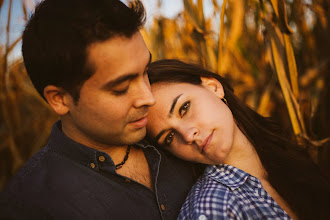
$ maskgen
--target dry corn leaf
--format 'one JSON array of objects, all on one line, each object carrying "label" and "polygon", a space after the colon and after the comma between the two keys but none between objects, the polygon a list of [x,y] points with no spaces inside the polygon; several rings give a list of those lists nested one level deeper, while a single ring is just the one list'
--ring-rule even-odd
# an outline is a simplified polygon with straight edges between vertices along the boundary
[{"label": "dry corn leaf", "polygon": [[27,12],[25,4],[25,2],[26,1],[22,0],[22,8],[25,22],[27,19]]},{"label": "dry corn leaf", "polygon": [[[222,57],[223,61],[220,67],[220,69],[221,73],[228,72],[232,67],[233,63],[236,63],[236,65],[240,65],[245,70],[241,70],[244,72],[248,69],[247,66],[249,66],[246,61],[241,55],[239,52],[237,42],[240,38],[242,35],[244,24],[244,1],[242,0],[235,0],[237,1],[232,1],[231,0],[230,5],[232,8],[232,12],[229,19],[232,21],[228,31],[230,32],[226,38],[226,42],[222,42],[223,46],[221,47],[223,51],[222,53]],[[233,60],[234,58],[234,61],[230,61]]]},{"label": "dry corn leaf", "polygon": [[212,39],[208,38],[206,38],[206,46],[208,57],[208,66],[210,70],[215,71],[216,71],[217,65],[217,60],[216,55],[214,49],[214,45]]},{"label": "dry corn leaf", "polygon": [[279,26],[282,32],[287,34],[291,34],[293,32],[289,25],[288,24],[287,16],[285,6],[285,1],[283,0],[270,0],[271,3],[273,7],[275,14],[279,20]]},{"label": "dry corn leaf", "polygon": [[292,126],[295,134],[298,137],[306,133],[305,130],[303,119],[300,113],[299,106],[291,90],[290,85],[286,76],[285,67],[285,63],[283,59],[284,55],[281,51],[282,49],[283,51],[282,45],[277,43],[273,36],[270,40],[271,42],[271,46],[272,56],[276,73],[277,75],[286,104],[289,114]]},{"label": "dry corn leaf", "polygon": [[328,25],[328,22],[325,10],[321,7],[320,3],[315,2],[313,5],[314,10],[318,17],[321,24],[324,29],[326,29]]},{"label": "dry corn leaf", "polygon": [[283,34],[286,52],[286,54],[288,65],[289,72],[290,76],[290,80],[293,93],[296,99],[300,98],[299,97],[298,77],[298,75],[295,58],[292,46],[290,40],[290,36],[286,34]]},{"label": "dry corn leaf", "polygon": [[270,100],[271,94],[275,86],[275,77],[272,77],[272,78],[262,95],[258,106],[257,111],[260,115],[266,116],[270,116],[269,113],[269,106],[271,103],[271,98]]},{"label": "dry corn leaf", "polygon": [[231,20],[230,33],[228,38],[226,41],[226,48],[230,48],[232,50],[237,50],[237,42],[238,40],[242,35],[244,24],[244,14],[245,16],[244,7],[244,1],[242,0],[236,0],[232,2],[231,3],[232,9]]},{"label": "dry corn leaf", "polygon": [[220,29],[219,33],[218,50],[218,60],[217,69],[218,74],[222,75],[223,73],[221,69],[222,69],[223,62],[224,63],[225,63],[223,59],[223,50],[224,32],[224,21],[225,9],[227,4],[227,0],[223,0],[223,1],[220,18]]},{"label": "dry corn leaf", "polygon": [[189,17],[191,22],[199,33],[203,33],[204,31],[204,29],[202,21],[200,17],[199,16],[201,10],[203,10],[203,7],[202,9],[198,9],[196,5],[194,4],[192,0],[184,0],[184,6],[186,13],[187,11],[188,17]]}]

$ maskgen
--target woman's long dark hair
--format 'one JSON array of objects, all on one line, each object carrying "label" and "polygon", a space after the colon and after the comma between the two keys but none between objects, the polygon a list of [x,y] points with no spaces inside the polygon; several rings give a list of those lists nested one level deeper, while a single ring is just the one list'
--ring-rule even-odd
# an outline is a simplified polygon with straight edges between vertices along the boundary
[{"label": "woman's long dark hair", "polygon": [[322,175],[317,165],[313,163],[308,154],[303,148],[292,142],[281,133],[279,126],[270,119],[262,116],[251,109],[237,98],[227,81],[219,75],[204,69],[197,65],[189,64],[176,60],[162,60],[151,63],[148,71],[150,84],[163,83],[190,83],[196,85],[201,85],[201,76],[206,77],[212,77],[218,80],[223,86],[226,100],[239,127],[251,142],[255,148],[263,165],[267,172],[267,177],[269,182],[297,215],[299,219],[330,219],[330,184],[326,177]]}]

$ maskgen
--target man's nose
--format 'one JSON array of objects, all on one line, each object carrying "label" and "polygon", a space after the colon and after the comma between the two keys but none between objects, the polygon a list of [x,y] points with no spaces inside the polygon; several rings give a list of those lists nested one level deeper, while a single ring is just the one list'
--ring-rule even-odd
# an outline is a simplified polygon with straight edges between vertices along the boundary
[{"label": "man's nose", "polygon": [[150,106],[154,105],[156,101],[154,97],[151,92],[149,81],[143,80],[143,82],[140,82],[140,85],[138,90],[137,91],[136,98],[134,102],[134,106],[135,108],[139,108],[143,106]]}]

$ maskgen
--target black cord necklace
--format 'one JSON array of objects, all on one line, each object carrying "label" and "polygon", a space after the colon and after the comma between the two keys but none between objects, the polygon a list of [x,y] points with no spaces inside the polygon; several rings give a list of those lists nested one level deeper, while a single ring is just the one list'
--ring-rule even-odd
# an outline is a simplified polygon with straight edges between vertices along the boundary
[{"label": "black cord necklace", "polygon": [[119,169],[124,165],[128,158],[130,151],[131,146],[129,144],[126,151],[126,154],[122,162],[116,165],[115,166],[116,170]]}]

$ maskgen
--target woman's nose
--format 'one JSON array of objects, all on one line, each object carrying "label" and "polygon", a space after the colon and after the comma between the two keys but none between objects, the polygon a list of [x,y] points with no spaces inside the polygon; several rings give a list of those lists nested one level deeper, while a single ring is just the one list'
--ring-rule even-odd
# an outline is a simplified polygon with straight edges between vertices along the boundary
[{"label": "woman's nose", "polygon": [[192,126],[183,125],[180,132],[182,134],[183,140],[189,144],[193,143],[198,135],[199,133],[198,129],[196,127]]}]

